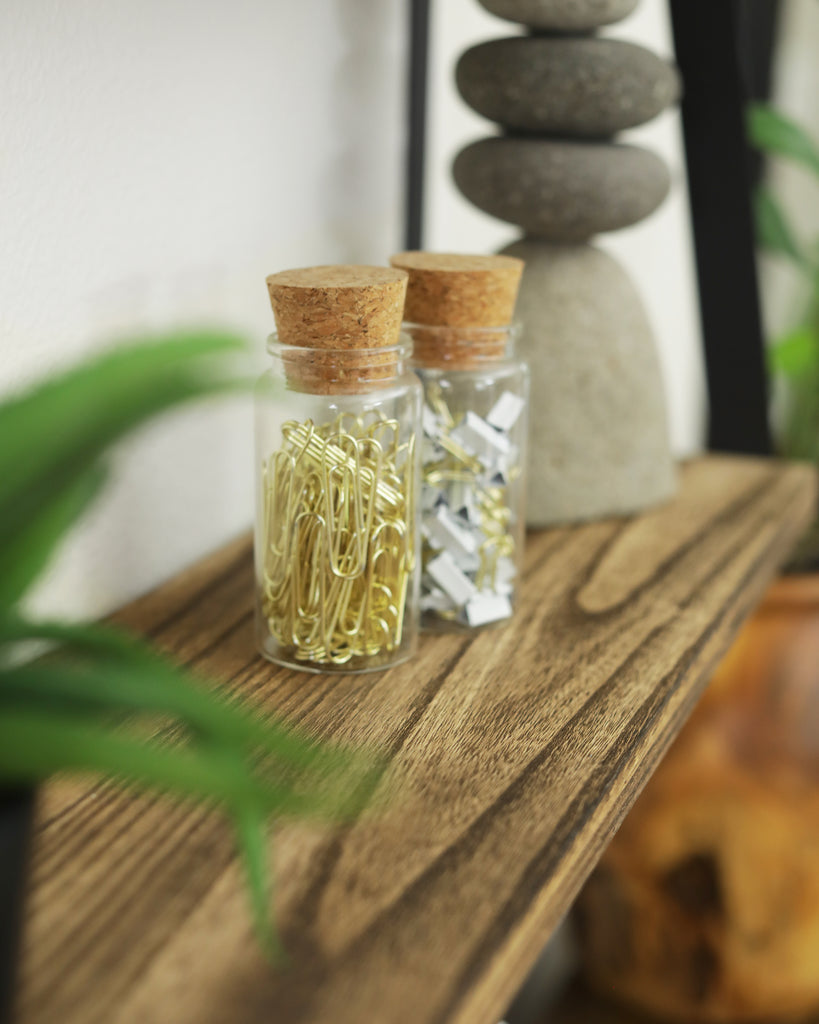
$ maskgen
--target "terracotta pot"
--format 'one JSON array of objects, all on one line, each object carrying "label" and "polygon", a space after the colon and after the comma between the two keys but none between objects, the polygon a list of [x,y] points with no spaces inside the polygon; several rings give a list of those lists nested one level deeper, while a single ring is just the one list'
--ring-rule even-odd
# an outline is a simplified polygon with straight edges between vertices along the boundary
[{"label": "terracotta pot", "polygon": [[678,1021],[797,1021],[819,1012],[819,575],[785,577],[777,582],[718,670],[704,698],[620,830],[580,898],[578,911],[586,975],[592,986],[655,1015]]}]

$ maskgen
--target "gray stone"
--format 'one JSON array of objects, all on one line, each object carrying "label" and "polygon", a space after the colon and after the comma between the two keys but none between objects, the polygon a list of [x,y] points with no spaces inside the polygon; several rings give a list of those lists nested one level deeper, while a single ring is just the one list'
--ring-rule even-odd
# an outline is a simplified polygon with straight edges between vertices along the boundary
[{"label": "gray stone", "polygon": [[637,223],[653,212],[668,194],[670,179],[666,164],[651,152],[632,146],[499,137],[481,140],[466,147],[456,157],[453,169],[456,184],[467,199],[489,214],[522,227],[528,235],[555,242],[583,242],[596,234],[621,228]]},{"label": "gray stone", "polygon": [[456,69],[456,81],[463,100],[482,115],[505,126],[522,131],[586,137],[604,137],[651,120],[680,97],[680,81],[675,68],[643,47],[614,39],[575,38],[515,37],[495,40],[472,47],[461,56]]},{"label": "gray stone", "polygon": [[523,324],[520,352],[529,363],[532,377],[530,452],[527,519],[534,526],[632,513],[670,498],[675,490],[675,473],[669,445],[664,388],[652,333],[640,300],[627,274],[611,256],[591,246],[559,246],[524,240],[502,250],[526,261],[516,318]]},{"label": "gray stone", "polygon": [[624,19],[637,7],[639,0],[478,0],[486,10],[504,19],[525,24],[534,28],[559,31],[586,31]]}]

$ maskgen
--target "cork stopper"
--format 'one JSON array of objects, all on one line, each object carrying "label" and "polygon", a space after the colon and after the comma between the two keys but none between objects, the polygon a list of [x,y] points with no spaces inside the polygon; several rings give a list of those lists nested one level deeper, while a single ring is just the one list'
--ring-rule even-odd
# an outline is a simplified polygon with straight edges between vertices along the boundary
[{"label": "cork stopper", "polygon": [[404,317],[408,323],[418,325],[412,329],[415,361],[425,366],[471,368],[488,359],[498,359],[504,355],[508,339],[508,327],[512,321],[524,264],[520,259],[502,255],[443,254],[411,251],[391,256],[391,266],[407,271],[409,278]]},{"label": "cork stopper", "polygon": [[280,344],[305,351],[285,350],[283,357],[289,382],[306,390],[322,393],[355,391],[360,383],[390,379],[395,375],[397,362],[395,348],[399,343],[408,276],[403,270],[370,266],[340,265],[313,267],[286,271],[268,276],[266,280]]},{"label": "cork stopper", "polygon": [[523,261],[514,257],[499,255],[472,255],[405,252],[392,256],[390,262],[393,267],[403,269],[410,275],[404,317],[410,323],[437,326],[466,327],[502,327],[511,324],[524,265]]}]

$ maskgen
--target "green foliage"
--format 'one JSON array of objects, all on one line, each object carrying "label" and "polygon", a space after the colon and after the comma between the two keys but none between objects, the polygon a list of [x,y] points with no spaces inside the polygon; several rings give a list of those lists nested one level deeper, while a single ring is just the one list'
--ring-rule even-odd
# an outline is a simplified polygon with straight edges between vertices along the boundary
[{"label": "green foliage", "polygon": [[809,324],[802,324],[780,338],[770,351],[769,363],[773,371],[793,379],[804,379],[814,372],[819,363],[819,338]]},{"label": "green foliage", "polygon": [[793,232],[780,205],[767,187],[760,186],[756,191],[754,198],[754,208],[758,243],[769,252],[786,256],[794,263],[801,267],[806,261]]},{"label": "green foliage", "polygon": [[174,405],[241,383],[223,373],[225,357],[240,346],[238,339],[218,334],[197,334],[164,339],[112,351],[0,405],[0,534],[6,542],[16,540],[35,518],[52,516],[55,500],[78,486],[78,480],[98,466],[107,447],[148,418]]},{"label": "green foliage", "polygon": [[[236,338],[211,332],[168,337],[119,349],[86,363],[0,405],[0,784],[34,783],[64,771],[91,773],[222,808],[232,819],[245,866],[257,934],[268,952],[277,950],[271,925],[266,826],[269,816],[338,816],[353,813],[376,779],[373,763],[363,756],[317,744],[289,727],[263,718],[207,686],[127,634],[109,627],[29,621],[19,605],[69,530],[96,497],[106,479],[105,456],[111,444],[155,414],[190,399],[243,386],[247,382],[226,371],[226,361],[241,346]],[[32,640],[54,647],[46,658],[25,661],[25,649]]]},{"label": "green foliage", "polygon": [[[799,240],[776,199],[765,186],[757,190],[755,205],[758,240],[761,247],[772,255],[785,258],[797,268],[807,284],[807,295],[803,307],[793,319],[793,326],[781,337],[773,340],[769,347],[769,364],[772,374],[780,381],[785,397],[784,417],[781,426],[780,443],[783,453],[791,457],[819,461],[819,239],[808,243]],[[819,147],[801,127],[768,106],[752,105],[748,112],[748,129],[751,142],[767,155],[788,160],[806,169],[819,179]]]},{"label": "green foliage", "polygon": [[[67,479],[59,486],[54,488],[48,501],[25,520],[18,520],[13,528],[4,525],[2,533],[4,543],[0,553],[0,609],[8,609],[21,599],[31,585],[47,565],[53,552],[65,534],[81,516],[98,494],[106,480],[105,466],[99,462],[78,471],[74,479]],[[6,521],[12,520],[13,510],[9,508],[6,515]]]},{"label": "green foliage", "polygon": [[819,148],[811,138],[800,126],[771,107],[763,104],[751,104],[748,111],[748,129],[751,142],[758,149],[772,156],[783,157],[802,165],[819,177]]}]

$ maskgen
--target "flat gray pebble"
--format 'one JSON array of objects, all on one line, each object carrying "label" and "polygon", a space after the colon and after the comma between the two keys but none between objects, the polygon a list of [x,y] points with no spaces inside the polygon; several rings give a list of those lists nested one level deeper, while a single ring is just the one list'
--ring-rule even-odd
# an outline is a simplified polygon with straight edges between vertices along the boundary
[{"label": "flat gray pebble", "polygon": [[669,63],[641,46],[613,39],[577,38],[514,37],[489,41],[470,48],[461,56],[456,69],[456,83],[464,101],[480,114],[507,127],[521,131],[584,137],[604,137],[649,121],[680,98],[679,73]]},{"label": "flat gray pebble", "polygon": [[619,229],[637,223],[652,213],[667,196],[670,186],[670,176],[665,163],[651,152],[633,146],[523,138],[498,137],[480,140],[464,148],[456,158],[453,168],[455,182],[464,196],[486,213],[522,227],[526,234],[553,242],[583,242],[598,233]]},{"label": "flat gray pebble", "polygon": [[640,0],[478,0],[485,9],[501,18],[541,29],[560,31],[587,31],[622,20],[634,11]]}]

